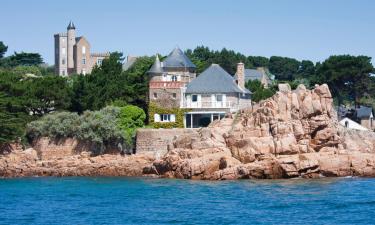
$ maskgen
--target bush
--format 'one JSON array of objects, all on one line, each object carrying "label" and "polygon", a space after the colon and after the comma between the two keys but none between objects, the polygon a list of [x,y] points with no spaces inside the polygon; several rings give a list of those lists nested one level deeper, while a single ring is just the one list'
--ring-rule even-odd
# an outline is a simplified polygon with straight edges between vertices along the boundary
[{"label": "bush", "polygon": [[27,126],[27,136],[30,140],[44,136],[52,138],[64,138],[68,137],[75,138],[79,140],[92,142],[99,146],[99,149],[95,149],[96,153],[102,153],[105,147],[110,146],[117,146],[121,151],[132,149],[135,132],[136,128],[144,126],[145,115],[144,111],[138,107],[128,105],[130,106],[120,107],[109,106],[104,108],[99,111],[86,111],[81,115],[76,114],[78,113],[61,112],[50,114],[43,117],[39,120],[31,122]]}]

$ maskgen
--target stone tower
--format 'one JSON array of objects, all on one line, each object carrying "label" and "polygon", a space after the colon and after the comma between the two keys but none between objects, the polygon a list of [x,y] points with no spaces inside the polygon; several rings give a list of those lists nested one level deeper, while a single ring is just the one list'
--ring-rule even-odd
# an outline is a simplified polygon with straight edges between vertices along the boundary
[{"label": "stone tower", "polygon": [[75,67],[74,62],[74,47],[76,43],[75,28],[74,23],[70,22],[67,28],[67,39],[68,37],[67,44],[67,65],[69,75],[73,71]]}]

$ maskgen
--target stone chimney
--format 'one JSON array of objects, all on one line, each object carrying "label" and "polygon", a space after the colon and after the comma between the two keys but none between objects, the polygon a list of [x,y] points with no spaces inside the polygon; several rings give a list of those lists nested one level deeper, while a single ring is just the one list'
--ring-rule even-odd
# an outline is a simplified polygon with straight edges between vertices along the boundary
[{"label": "stone chimney", "polygon": [[245,70],[244,63],[241,62],[237,64],[237,69],[236,73],[237,77],[237,83],[240,88],[243,89],[245,88]]}]

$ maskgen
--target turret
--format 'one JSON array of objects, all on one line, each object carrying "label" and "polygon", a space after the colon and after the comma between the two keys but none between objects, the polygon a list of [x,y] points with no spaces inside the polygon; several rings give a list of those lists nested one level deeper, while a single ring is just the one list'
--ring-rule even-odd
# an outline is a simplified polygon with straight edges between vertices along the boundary
[{"label": "turret", "polygon": [[70,22],[67,28],[67,34],[68,38],[67,43],[67,66],[69,71],[73,70],[75,66],[74,63],[74,46],[76,43],[75,38],[76,40],[75,33],[75,28],[74,23],[70,21]]},{"label": "turret", "polygon": [[161,63],[159,59],[158,55],[156,55],[156,58],[154,63],[148,72],[150,74],[162,74],[163,72],[163,67],[162,69]]}]

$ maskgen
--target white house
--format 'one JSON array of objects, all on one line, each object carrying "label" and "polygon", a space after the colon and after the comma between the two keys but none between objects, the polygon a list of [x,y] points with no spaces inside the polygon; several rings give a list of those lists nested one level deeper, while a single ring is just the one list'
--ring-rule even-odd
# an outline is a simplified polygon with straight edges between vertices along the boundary
[{"label": "white house", "polygon": [[358,130],[368,131],[369,130],[365,127],[350,119],[346,117],[347,118],[342,119],[339,123],[343,126],[349,129],[353,129]]}]

